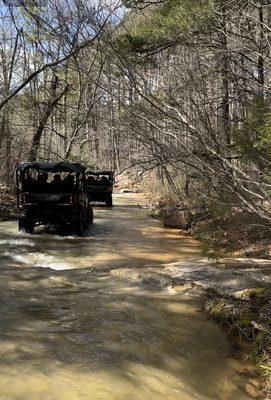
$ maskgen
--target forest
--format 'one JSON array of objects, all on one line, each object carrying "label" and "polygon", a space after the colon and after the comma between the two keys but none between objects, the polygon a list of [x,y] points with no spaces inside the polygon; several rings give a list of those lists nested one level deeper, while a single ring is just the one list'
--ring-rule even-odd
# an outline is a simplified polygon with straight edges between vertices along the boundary
[{"label": "forest", "polygon": [[8,186],[12,184],[15,166],[22,160],[68,160],[79,161],[89,166],[113,169],[117,174],[130,169],[140,178],[151,173],[161,188],[170,187],[171,196],[180,204],[190,203],[204,205],[219,204],[226,209],[236,207],[253,214],[267,224],[271,221],[270,141],[271,129],[270,100],[270,63],[271,7],[268,0],[241,0],[237,2],[230,0],[168,0],[156,1],[134,0],[127,2],[104,2],[40,0],[1,2],[0,13],[0,79],[1,83],[0,106],[0,174],[2,183]]},{"label": "forest", "polygon": [[[271,294],[270,290],[271,222],[271,0],[0,0],[0,268],[0,310],[1,314],[0,355],[3,399],[89,399],[89,392],[104,400],[133,398],[143,400],[213,398],[230,399],[271,398]],[[105,207],[90,206],[91,197],[85,197],[89,220],[84,229],[79,206],[80,235],[48,235],[51,231],[45,222],[45,233],[33,223],[30,230],[18,233],[15,172],[18,164],[26,162],[76,162],[93,171],[110,170],[110,200]],[[174,226],[177,230],[156,220],[165,218],[168,211],[189,217],[189,226]],[[64,188],[57,204],[73,207],[75,195],[64,196]],[[86,190],[85,171],[83,167],[82,178],[78,184],[78,205]],[[245,352],[253,367],[240,361]],[[117,181],[112,206],[113,173]],[[210,320],[210,316],[224,327],[223,332]],[[231,346],[224,337],[237,335]],[[242,354],[237,362],[231,355]]]}]

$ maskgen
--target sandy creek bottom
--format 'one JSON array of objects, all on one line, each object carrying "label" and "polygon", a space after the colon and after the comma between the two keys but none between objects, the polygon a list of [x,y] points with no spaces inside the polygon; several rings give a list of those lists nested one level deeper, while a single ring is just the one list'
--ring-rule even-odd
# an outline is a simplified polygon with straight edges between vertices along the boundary
[{"label": "sandy creek bottom", "polygon": [[122,276],[108,272],[124,266],[138,270],[149,264],[159,268],[159,264],[188,259],[199,254],[198,243],[176,231],[163,229],[160,223],[149,218],[137,205],[143,201],[139,195],[116,195],[113,210],[95,206],[95,223],[83,238],[44,233],[18,236],[16,222],[0,222],[0,277],[0,400],[179,400],[214,399],[244,400],[249,398],[244,391],[245,380],[240,363],[231,357],[230,348],[224,333],[200,311],[199,300],[190,296],[171,293],[167,290],[134,282]]}]

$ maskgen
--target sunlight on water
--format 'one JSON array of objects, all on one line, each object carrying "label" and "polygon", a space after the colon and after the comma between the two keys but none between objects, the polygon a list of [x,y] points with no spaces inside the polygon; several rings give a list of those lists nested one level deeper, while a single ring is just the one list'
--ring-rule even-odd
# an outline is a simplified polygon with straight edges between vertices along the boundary
[{"label": "sunlight on water", "polygon": [[[144,200],[139,196],[122,195],[115,198],[117,205],[111,210],[101,207],[95,207],[95,223],[83,238],[46,233],[42,231],[33,235],[18,235],[15,221],[0,223],[1,268],[0,297],[1,324],[0,329],[0,400],[227,400],[248,400],[244,392],[245,378],[241,373],[243,366],[231,357],[229,345],[223,332],[202,313],[197,299],[163,290],[165,278],[158,264],[198,256],[199,248],[195,241],[177,231],[164,229],[159,222],[146,217],[145,211],[134,206]],[[119,266],[127,267],[126,271],[134,275],[134,280],[120,274]],[[153,277],[144,280],[145,271]]]},{"label": "sunlight on water", "polygon": [[34,242],[28,239],[11,239],[7,240],[0,240],[0,246],[7,246],[11,247],[18,246],[25,246],[25,245],[33,247],[35,244]]},{"label": "sunlight on water", "polygon": [[101,206],[94,209],[95,219],[94,224],[85,234],[82,238],[57,234],[53,231],[50,235],[43,228],[38,228],[36,233],[32,235],[18,235],[16,222],[5,222],[0,224],[0,241],[2,252],[9,251],[12,260],[31,266],[46,267],[56,269],[83,268],[92,267],[108,268],[108,266],[133,265],[138,266],[147,264],[172,262],[199,254],[198,244],[188,236],[183,236],[181,241],[179,231],[175,230],[164,229],[160,222],[146,217],[146,212],[135,205],[144,203],[140,195],[120,195],[115,200],[116,206],[111,210]]},{"label": "sunlight on water", "polygon": [[74,265],[70,265],[62,262],[56,258],[52,256],[47,255],[43,253],[25,253],[25,255],[21,254],[15,254],[7,251],[3,253],[5,257],[9,257],[13,260],[26,265],[28,266],[45,268],[49,268],[55,270],[63,270],[72,269]]}]

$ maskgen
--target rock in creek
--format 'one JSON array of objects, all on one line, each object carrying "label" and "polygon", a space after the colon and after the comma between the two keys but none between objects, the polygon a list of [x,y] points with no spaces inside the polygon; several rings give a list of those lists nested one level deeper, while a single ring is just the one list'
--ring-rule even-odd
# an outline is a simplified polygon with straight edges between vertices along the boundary
[{"label": "rock in creek", "polygon": [[182,229],[186,230],[190,228],[193,222],[197,221],[197,220],[203,216],[203,213],[199,211],[193,210],[184,209],[168,208],[163,208],[161,212],[163,222],[165,227]]}]

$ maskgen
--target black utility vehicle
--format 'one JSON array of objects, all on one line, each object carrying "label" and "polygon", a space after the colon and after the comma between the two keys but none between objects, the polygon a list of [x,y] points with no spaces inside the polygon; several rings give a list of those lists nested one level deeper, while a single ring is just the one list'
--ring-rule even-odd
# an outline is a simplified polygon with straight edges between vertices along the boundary
[{"label": "black utility vehicle", "polygon": [[19,212],[19,230],[28,233],[33,233],[35,226],[42,225],[56,225],[67,228],[80,236],[87,227],[93,222],[93,212],[92,208],[89,204],[86,189],[85,167],[77,163],[60,162],[58,163],[23,163],[19,165],[16,171],[17,193]]},{"label": "black utility vehicle", "polygon": [[94,202],[92,201],[105,202],[108,207],[112,207],[112,198],[114,179],[114,175],[113,171],[102,171],[98,172],[88,171],[86,173],[87,178],[86,181],[86,185],[89,201]]}]

